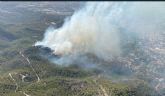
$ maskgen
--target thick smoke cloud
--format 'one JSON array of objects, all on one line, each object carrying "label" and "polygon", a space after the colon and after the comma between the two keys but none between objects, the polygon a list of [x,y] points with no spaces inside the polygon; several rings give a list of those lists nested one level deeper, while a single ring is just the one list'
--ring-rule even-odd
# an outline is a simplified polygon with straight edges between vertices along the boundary
[{"label": "thick smoke cloud", "polygon": [[[54,54],[62,55],[70,60],[74,58],[80,54],[91,54],[97,57],[106,61],[110,61],[114,58],[121,56],[125,52],[124,47],[127,48],[131,41],[131,44],[136,42],[137,39],[144,39],[146,40],[151,39],[155,40],[155,36],[159,35],[165,32],[163,27],[165,20],[165,3],[161,2],[88,2],[82,9],[75,12],[71,18],[67,18],[64,23],[62,27],[57,29],[49,28],[47,30],[42,41],[37,42],[35,45],[39,45],[51,48],[54,52]],[[66,59],[61,61],[67,61]]]}]

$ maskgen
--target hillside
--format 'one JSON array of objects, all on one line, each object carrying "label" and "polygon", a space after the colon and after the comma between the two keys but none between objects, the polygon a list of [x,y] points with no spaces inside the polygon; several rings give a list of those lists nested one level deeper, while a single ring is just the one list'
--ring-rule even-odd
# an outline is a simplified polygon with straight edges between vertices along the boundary
[{"label": "hillside", "polygon": [[[20,2],[10,3],[0,2],[0,12],[3,16],[0,17],[0,96],[159,96],[159,93],[152,87],[143,79],[136,78],[123,80],[118,79],[123,71],[122,70],[116,75],[105,75],[102,71],[95,68],[84,68],[78,64],[71,64],[67,66],[56,64],[50,61],[46,57],[51,54],[47,53],[51,50],[48,50],[33,46],[37,40],[41,40],[46,29],[50,26],[59,27],[63,24],[65,17],[73,15],[74,10],[78,9],[84,2],[60,3],[59,1],[56,5],[56,2],[52,3],[47,2],[43,3],[36,3]],[[102,68],[113,68],[112,66],[117,66],[112,64],[113,65],[110,67],[106,65]],[[33,7],[37,5],[39,7]],[[11,6],[10,8],[6,6]],[[65,6],[66,8],[61,7]],[[130,77],[127,78],[131,78],[131,74]]]}]

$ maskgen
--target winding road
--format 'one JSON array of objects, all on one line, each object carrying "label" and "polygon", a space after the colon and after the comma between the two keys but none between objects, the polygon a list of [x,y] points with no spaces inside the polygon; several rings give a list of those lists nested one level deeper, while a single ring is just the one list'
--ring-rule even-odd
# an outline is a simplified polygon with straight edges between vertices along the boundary
[{"label": "winding road", "polygon": [[41,80],[39,76],[36,72],[36,71],[32,65],[28,57],[24,57],[26,56],[20,51],[19,54],[26,60],[28,64],[31,68],[35,74],[37,78],[37,82],[39,82]]},{"label": "winding road", "polygon": [[[16,86],[15,92],[17,92],[18,88],[18,84],[10,72],[9,74],[10,78],[12,79]],[[22,91],[19,91],[19,92],[24,94],[26,96],[32,96]]]}]

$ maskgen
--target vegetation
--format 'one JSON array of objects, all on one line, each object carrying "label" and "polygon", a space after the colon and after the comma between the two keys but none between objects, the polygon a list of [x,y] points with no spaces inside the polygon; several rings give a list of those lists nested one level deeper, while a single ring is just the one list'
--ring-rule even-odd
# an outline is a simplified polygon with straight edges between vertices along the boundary
[{"label": "vegetation", "polygon": [[[124,81],[114,82],[113,80],[109,79],[102,75],[100,75],[100,71],[95,69],[86,70],[82,68],[75,64],[72,64],[68,66],[63,66],[56,64],[52,63],[44,57],[40,55],[40,52],[38,48],[32,46],[36,40],[40,40],[42,38],[44,31],[48,26],[42,21],[43,17],[41,15],[40,19],[34,19],[40,17],[32,17],[34,22],[28,22],[27,20],[21,24],[6,24],[2,22],[0,24],[0,96],[22,96],[26,94],[33,96],[104,96],[108,93],[108,96],[157,96],[154,90],[147,85],[144,81],[136,80],[137,81],[122,82]],[[54,17],[50,16],[52,20],[56,20],[58,22],[62,22],[64,17],[63,16],[58,20],[59,15]],[[20,55],[20,51],[27,57],[28,57],[31,63],[30,67],[27,61]],[[21,74],[25,75],[28,74],[28,77],[22,80]],[[41,80],[37,83],[37,78],[35,72],[39,76]],[[36,70],[34,72],[31,66]],[[56,26],[61,26],[60,24]]]}]

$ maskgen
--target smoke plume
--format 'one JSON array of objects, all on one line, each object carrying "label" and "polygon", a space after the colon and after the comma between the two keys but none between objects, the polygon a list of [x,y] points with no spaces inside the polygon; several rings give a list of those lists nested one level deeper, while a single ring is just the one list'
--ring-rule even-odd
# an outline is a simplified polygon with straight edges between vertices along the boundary
[{"label": "smoke plume", "polygon": [[126,42],[126,40],[131,42],[135,41],[135,38],[146,38],[145,36],[149,34],[153,35],[155,31],[156,32],[162,31],[159,27],[165,20],[165,13],[163,9],[165,9],[165,3],[159,2],[140,2],[88,2],[82,9],[75,12],[71,18],[67,18],[64,23],[62,27],[57,29],[49,28],[47,30],[42,41],[36,43],[35,46],[39,45],[51,48],[54,52],[54,54],[61,55],[65,56],[69,54],[85,54],[87,53],[92,54],[98,57],[107,61],[111,60],[112,58],[120,56],[123,52],[124,51],[122,46],[128,46]]}]

